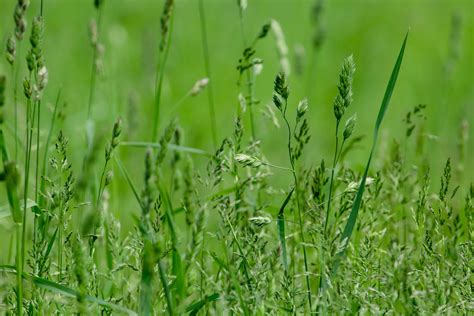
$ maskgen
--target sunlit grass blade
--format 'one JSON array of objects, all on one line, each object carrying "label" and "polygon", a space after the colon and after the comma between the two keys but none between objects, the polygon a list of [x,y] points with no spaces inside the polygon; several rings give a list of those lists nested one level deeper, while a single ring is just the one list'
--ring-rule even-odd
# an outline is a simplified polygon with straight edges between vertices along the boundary
[{"label": "sunlit grass blade", "polygon": [[336,255],[333,262],[331,272],[332,274],[336,273],[339,265],[345,254],[346,249],[354,229],[359,211],[361,206],[363,194],[365,189],[367,177],[377,140],[380,127],[389,104],[398,76],[402,62],[408,36],[408,32],[407,32],[391,75],[383,98],[375,125],[372,146],[368,161],[359,186],[349,217],[341,237],[342,248],[340,250]]}]

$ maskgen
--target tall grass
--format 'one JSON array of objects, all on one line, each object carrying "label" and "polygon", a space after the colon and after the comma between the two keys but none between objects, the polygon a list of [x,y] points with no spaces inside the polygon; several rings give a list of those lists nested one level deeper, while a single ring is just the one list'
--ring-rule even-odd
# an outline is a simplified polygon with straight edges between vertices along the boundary
[{"label": "tall grass", "polygon": [[[87,150],[79,151],[69,125],[80,126],[74,119],[62,124],[69,88],[47,91],[48,72],[43,45],[43,1],[39,2],[40,15],[32,19],[25,70],[20,66],[15,45],[26,31],[26,1],[18,1],[15,13],[16,38],[7,40],[7,60],[13,73],[10,79],[0,74],[0,186],[7,194],[0,196],[0,231],[12,241],[8,253],[0,255],[0,311],[9,314],[62,314],[192,315],[375,314],[468,314],[472,309],[471,285],[473,186],[463,186],[456,168],[469,161],[467,123],[462,123],[458,141],[458,157],[446,157],[445,167],[429,166],[424,142],[425,132],[413,116],[425,108],[419,105],[405,116],[406,129],[403,142],[414,144],[402,146],[396,141],[382,140],[381,127],[391,101],[402,66],[408,34],[403,41],[378,112],[365,168],[353,167],[352,156],[366,130],[355,129],[356,115],[344,117],[352,108],[353,81],[358,82],[352,55],[343,60],[332,108],[335,118],[335,135],[311,135],[310,127],[320,122],[310,115],[318,106],[303,99],[297,103],[292,100],[301,82],[290,75],[290,58],[281,26],[274,19],[263,25],[251,42],[247,35],[247,1],[238,1],[244,49],[237,66],[238,87],[242,104],[229,134],[217,128],[211,69],[215,52],[211,57],[206,18],[211,17],[204,0],[198,1],[200,32],[206,78],[200,79],[182,99],[190,102],[208,86],[209,124],[212,152],[193,147],[187,137],[188,126],[180,126],[173,116],[184,100],[169,108],[169,121],[161,117],[166,69],[174,19],[182,14],[174,9],[174,1],[165,1],[161,17],[161,33],[152,110],[148,121],[142,120],[136,126],[149,141],[131,138],[118,118],[103,139],[101,124],[90,125],[101,109],[94,106],[102,96],[95,94],[98,66],[100,66],[104,1],[94,0],[98,23],[91,28],[93,56],[88,99],[80,110],[87,115]],[[279,71],[275,78],[268,112],[274,127],[284,126],[280,134],[258,116],[255,81],[263,63],[255,51],[270,31],[276,43]],[[326,136],[336,144],[329,166],[309,149]],[[16,91],[16,75],[24,77],[21,103]],[[24,138],[24,156],[8,154]],[[9,125],[22,110],[26,117],[10,130]],[[280,150],[267,151],[268,147],[284,147],[284,158],[274,155]],[[441,168],[439,187],[431,174]],[[248,110],[250,124],[243,124],[243,110]],[[386,146],[381,156],[376,149],[381,145]],[[359,113],[359,117],[370,118],[370,113]],[[407,162],[413,151],[416,158]],[[45,110],[51,101],[51,113]]]}]

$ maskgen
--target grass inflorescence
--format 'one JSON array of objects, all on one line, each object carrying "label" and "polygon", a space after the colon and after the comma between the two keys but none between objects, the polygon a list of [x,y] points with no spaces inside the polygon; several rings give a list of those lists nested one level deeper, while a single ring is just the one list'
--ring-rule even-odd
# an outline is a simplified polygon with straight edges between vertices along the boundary
[{"label": "grass inflorescence", "polygon": [[[322,13],[328,3],[318,0],[313,4],[309,84],[296,79],[301,69],[290,72],[292,61],[283,26],[273,18],[259,27],[250,41],[252,3],[237,1],[243,48],[234,74],[238,83],[231,82],[240,101],[231,125],[216,114],[225,112],[217,82],[217,52],[211,50],[211,2],[200,0],[196,8],[204,60],[199,59],[206,77],[191,74],[197,81],[175,105],[169,102],[167,70],[176,62],[170,50],[174,27],[185,4],[171,0],[164,1],[157,16],[157,65],[153,80],[154,95],[138,99],[123,114],[119,105],[112,118],[104,104],[105,89],[96,95],[98,74],[106,84],[110,79],[105,66],[104,45],[121,30],[103,18],[105,10],[115,10],[107,1],[97,0],[88,3],[97,18],[89,25],[92,56],[86,99],[78,112],[86,118],[84,133],[80,123],[64,115],[69,86],[57,90],[49,84],[49,47],[45,32],[49,16],[42,15],[49,2],[38,2],[40,14],[27,23],[29,1],[19,0],[15,3],[13,33],[6,35],[6,64],[12,75],[0,73],[0,232],[5,241],[0,253],[0,314],[208,315],[413,314],[469,314],[473,311],[472,292],[473,185],[469,183],[469,120],[463,117],[455,142],[456,155],[443,157],[443,165],[430,164],[427,135],[428,107],[420,102],[405,116],[401,140],[389,141],[381,130],[383,122],[396,115],[389,101],[407,86],[399,85],[410,48],[405,35],[378,110],[362,111],[356,84],[363,79],[364,68],[348,50],[334,85],[333,99],[320,106],[314,94],[299,98],[299,90],[312,89],[312,72],[323,43],[333,39],[325,33]],[[202,140],[212,151],[194,147],[196,135],[178,109],[184,102],[199,104],[199,94],[208,92],[209,119],[199,127],[209,131],[210,138]],[[459,60],[460,23],[456,17],[452,27],[449,73]],[[314,128],[322,119],[311,115],[322,105],[333,117],[327,135],[317,135]],[[271,81],[263,73],[263,59],[255,56],[276,51],[274,63],[264,62],[277,73]],[[333,148],[331,155],[319,160],[315,144],[328,140]],[[19,42],[29,33],[29,49],[21,55]],[[371,147],[364,147],[363,134],[374,132]],[[373,131],[365,129],[358,121],[376,121]],[[17,93],[17,77],[23,78],[23,96]],[[362,167],[355,163],[359,154],[368,159]],[[265,111],[258,111],[261,104],[258,98],[268,99]],[[384,81],[389,74],[380,71],[374,80]],[[392,63],[394,58],[379,57],[382,62]],[[140,110],[147,111],[143,120],[138,119]],[[263,40],[271,33],[274,43]],[[231,132],[217,127],[228,124]],[[271,124],[258,115],[264,112]],[[230,96],[229,103],[235,103],[236,95]],[[263,87],[257,90],[257,76]],[[330,68],[337,73],[337,62]],[[87,146],[76,146],[85,140]]]}]

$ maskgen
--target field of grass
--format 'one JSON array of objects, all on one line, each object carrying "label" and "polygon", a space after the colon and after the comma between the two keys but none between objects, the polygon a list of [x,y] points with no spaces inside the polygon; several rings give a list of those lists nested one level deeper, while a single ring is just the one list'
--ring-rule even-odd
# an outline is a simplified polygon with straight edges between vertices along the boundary
[{"label": "field of grass", "polygon": [[238,315],[383,314],[464,315],[474,313],[473,278],[474,196],[473,178],[474,136],[474,3],[470,0],[164,0],[160,1],[100,0],[4,0],[0,6],[0,225],[0,314],[12,315],[123,315]]}]

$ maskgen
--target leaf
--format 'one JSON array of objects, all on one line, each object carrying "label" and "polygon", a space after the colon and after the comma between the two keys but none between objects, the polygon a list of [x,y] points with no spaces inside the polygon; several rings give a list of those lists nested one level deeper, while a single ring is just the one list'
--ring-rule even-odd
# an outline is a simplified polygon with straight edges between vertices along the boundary
[{"label": "leaf", "polygon": [[331,274],[335,274],[344,255],[354,229],[362,201],[362,197],[365,189],[367,176],[376,144],[379,130],[390,101],[398,76],[401,65],[408,36],[408,32],[407,32],[394,67],[392,71],[378,115],[375,125],[374,131],[373,142],[371,150],[365,170],[356,196],[347,222],[341,237],[342,248],[336,255],[332,265]]},{"label": "leaf", "polygon": [[[63,285],[58,284],[49,280],[31,275],[27,273],[23,273],[23,279],[31,282],[39,287],[60,295],[73,298],[79,298],[79,293],[75,290],[70,288]],[[84,298],[87,302],[94,303],[118,311],[122,312],[129,315],[138,315],[135,312],[122,306],[118,305],[90,295],[86,295]],[[17,273],[15,267],[7,265],[0,265],[0,272],[11,273],[16,275]]]},{"label": "leaf", "polygon": [[286,272],[288,271],[287,250],[286,244],[285,229],[285,225],[284,210],[287,205],[288,204],[293,193],[295,189],[294,187],[289,193],[279,210],[277,222],[279,237],[281,245],[282,253],[282,259],[284,268]]},{"label": "leaf", "polygon": [[212,302],[218,300],[220,296],[217,292],[207,296],[201,300],[198,301],[191,304],[186,308],[186,312],[189,312],[189,316],[196,316],[200,309],[202,309],[207,303]]},{"label": "leaf", "polygon": [[140,206],[140,207],[143,211],[143,206],[138,191],[131,178],[127,171],[119,159],[115,155],[115,160],[122,174],[126,179],[128,183],[134,194],[136,200]]}]

